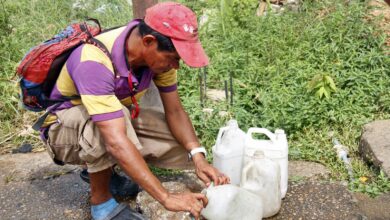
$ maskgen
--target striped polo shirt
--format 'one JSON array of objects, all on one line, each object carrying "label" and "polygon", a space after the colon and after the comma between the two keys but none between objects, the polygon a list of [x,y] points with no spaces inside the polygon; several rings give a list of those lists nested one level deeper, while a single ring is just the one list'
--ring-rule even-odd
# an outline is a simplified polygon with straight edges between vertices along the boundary
[{"label": "striped polo shirt", "polygon": [[[153,80],[160,92],[169,92],[177,90],[177,79],[176,70],[173,69],[165,73],[155,74],[149,69],[145,68],[140,75],[140,77],[135,77],[132,73],[132,69],[127,66],[125,47],[126,39],[139,22],[139,20],[133,20],[127,26],[121,27],[101,34],[95,37],[104,44],[110,52],[113,61],[100,49],[90,44],[84,44],[80,46],[73,51],[62,69],[52,92],[50,98],[55,99],[68,96],[80,96],[81,99],[72,100],[63,103],[53,112],[73,107],[81,104],[85,106],[93,121],[102,121],[116,118],[123,117],[122,105],[130,107],[132,103],[131,98],[131,93],[128,82],[128,77],[131,77],[132,82],[138,84],[138,89],[135,95],[137,101],[144,94]],[[57,118],[54,113],[46,119],[44,126],[54,123]],[[112,61],[117,69],[117,75],[114,74]]]}]

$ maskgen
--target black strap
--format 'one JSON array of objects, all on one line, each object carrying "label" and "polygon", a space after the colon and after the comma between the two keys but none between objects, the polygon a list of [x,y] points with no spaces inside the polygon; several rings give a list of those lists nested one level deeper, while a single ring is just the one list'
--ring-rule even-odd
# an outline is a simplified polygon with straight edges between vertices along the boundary
[{"label": "black strap", "polygon": [[102,30],[100,33],[100,34],[105,33],[112,30],[123,27],[125,25],[118,25],[120,26],[116,26]]},{"label": "black strap", "polygon": [[110,59],[113,66],[115,76],[117,73],[117,69],[113,61],[113,59],[111,54],[107,48],[101,41],[97,39],[92,37],[93,38],[88,39],[87,42],[88,43],[89,43],[97,47],[103,51],[109,58]]},{"label": "black strap", "polygon": [[62,104],[67,101],[75,100],[76,99],[80,99],[80,96],[71,96],[67,97],[62,97],[62,99],[48,99],[45,101],[50,102],[54,103],[50,105],[50,106],[44,114],[38,118],[38,120],[33,124],[32,128],[37,131],[39,131],[43,124],[46,119],[51,112],[52,111],[56,109]]},{"label": "black strap", "polygon": [[97,19],[91,18],[87,18],[85,22],[81,24],[80,25],[80,29],[85,32],[86,32],[89,38],[92,38],[93,36],[90,32],[86,23],[86,21],[92,21],[97,25],[99,30],[98,33],[100,33],[102,31],[100,23]]},{"label": "black strap", "polygon": [[92,21],[96,23],[99,29],[99,33],[102,31],[100,23],[98,19],[92,18],[87,18],[87,21]]},{"label": "black strap", "polygon": [[60,105],[64,103],[63,102],[59,102],[55,104],[54,103],[53,107],[46,111],[45,114],[44,114],[38,118],[38,119],[34,124],[32,127],[34,130],[39,131],[43,124],[49,114],[50,114],[51,110],[53,110],[60,106]]},{"label": "black strap", "polygon": [[78,95],[73,95],[75,96],[65,96],[60,99],[52,99],[46,98],[45,101],[50,104],[48,104],[49,107],[53,105],[58,103],[62,103],[68,101],[79,99],[82,98]]}]

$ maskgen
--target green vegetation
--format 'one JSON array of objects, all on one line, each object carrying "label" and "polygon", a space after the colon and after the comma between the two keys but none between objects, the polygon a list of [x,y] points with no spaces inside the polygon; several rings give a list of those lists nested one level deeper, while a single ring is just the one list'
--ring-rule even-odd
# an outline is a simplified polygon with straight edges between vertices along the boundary
[{"label": "green vegetation", "polygon": [[[188,68],[183,65],[179,74],[180,92],[184,105],[190,114],[202,143],[209,148],[214,144],[218,129],[231,117],[236,118],[243,130],[253,126],[272,129],[279,128],[285,129],[289,135],[290,159],[298,159],[319,162],[331,169],[333,179],[344,180],[348,177],[342,162],[338,160],[332,146],[330,134],[334,134],[342,144],[349,147],[354,173],[357,180],[349,184],[352,190],[362,191],[374,195],[390,190],[390,182],[382,173],[367,166],[358,155],[357,149],[362,126],[370,121],[390,118],[390,58],[384,47],[385,36],[373,23],[366,20],[367,9],[364,1],[353,1],[347,6],[344,1],[304,1],[299,12],[285,11],[281,16],[270,13],[262,17],[254,17],[257,0],[210,0],[208,1],[182,1],[200,14],[205,13],[209,14],[209,22],[200,28],[201,39],[212,63],[208,69],[208,88],[223,89],[225,80],[232,74],[234,78],[234,105],[228,107],[226,103],[217,103],[206,100],[205,106],[215,109],[211,115],[203,113],[199,100],[199,87],[198,70]],[[50,37],[71,22],[89,17],[98,18],[105,28],[126,23],[131,17],[131,8],[125,0],[107,1],[80,1],[79,7],[73,8],[75,1],[21,1],[0,0],[0,88],[2,96],[0,103],[0,150],[10,145],[16,146],[26,140],[36,143],[35,134],[25,135],[20,131],[37,116],[29,113],[27,117],[18,105],[17,87],[12,79],[17,62],[30,47]],[[94,11],[104,4],[108,5],[104,14]],[[221,118],[217,113],[228,110],[229,115]],[[366,177],[368,181],[360,181],[359,177]],[[8,141],[1,143],[10,136]]]}]

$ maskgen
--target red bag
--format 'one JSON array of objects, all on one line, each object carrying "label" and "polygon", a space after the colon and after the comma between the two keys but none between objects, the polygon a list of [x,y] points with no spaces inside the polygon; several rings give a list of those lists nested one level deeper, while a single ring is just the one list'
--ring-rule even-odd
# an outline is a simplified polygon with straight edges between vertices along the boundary
[{"label": "red bag", "polygon": [[55,84],[61,70],[67,59],[75,48],[84,43],[91,43],[103,50],[111,59],[111,55],[103,44],[93,37],[101,33],[100,23],[95,19],[88,19],[95,22],[97,25],[92,25],[85,22],[72,24],[56,35],[52,39],[48,40],[33,48],[26,54],[17,68],[17,73],[20,77],[21,94],[24,107],[33,111],[41,111],[56,103],[67,101],[74,98],[70,97],[59,100],[55,100],[49,99],[50,94]]}]

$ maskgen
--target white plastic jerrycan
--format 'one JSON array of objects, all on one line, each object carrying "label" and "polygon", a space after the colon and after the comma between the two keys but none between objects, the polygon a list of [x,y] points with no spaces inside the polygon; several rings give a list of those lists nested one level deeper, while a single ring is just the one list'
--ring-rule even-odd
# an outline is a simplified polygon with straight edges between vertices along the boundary
[{"label": "white plastic jerrycan", "polygon": [[231,184],[226,184],[228,185],[212,186],[202,191],[208,199],[208,203],[206,207],[200,212],[202,216],[209,220],[237,220],[241,219],[250,220],[258,220],[262,219],[263,207],[262,199],[253,193],[239,187]]},{"label": "white plastic jerrycan", "polygon": [[[245,155],[252,156],[256,150],[260,150],[264,152],[265,157],[271,159],[279,164],[281,177],[280,182],[281,194],[281,198],[285,197],[287,191],[288,181],[288,145],[286,135],[284,131],[280,129],[275,130],[275,134],[264,128],[250,128],[247,133],[245,141]],[[261,140],[253,138],[253,134],[263,134],[265,135],[270,139],[266,140]],[[244,167],[247,163],[246,158],[244,160]]]},{"label": "white plastic jerrycan", "polygon": [[242,172],[242,176],[240,186],[241,187],[253,193],[262,198],[263,204],[263,218],[274,216],[273,215],[277,214],[280,209],[281,205],[280,177],[280,168],[277,162],[271,160],[265,157],[264,152],[260,150],[256,150],[253,156],[246,156],[247,163],[244,167]]},{"label": "white plastic jerrycan", "polygon": [[236,120],[230,120],[225,127],[220,128],[217,138],[216,143],[212,148],[213,156],[213,166],[226,175],[230,178],[232,184],[239,185],[241,176],[241,172],[242,168],[244,151],[244,145],[246,134],[239,128]]}]

